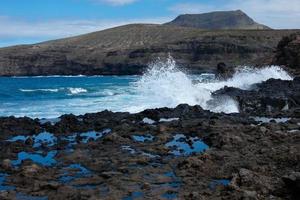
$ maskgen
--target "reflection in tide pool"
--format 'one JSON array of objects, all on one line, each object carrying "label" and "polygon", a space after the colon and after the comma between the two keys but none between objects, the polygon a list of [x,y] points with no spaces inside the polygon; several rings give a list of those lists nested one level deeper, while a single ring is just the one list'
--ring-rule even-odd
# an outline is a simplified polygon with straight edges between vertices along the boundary
[{"label": "reflection in tide pool", "polygon": [[284,118],[286,117],[278,118],[262,117],[252,117],[255,121],[263,123],[270,123],[271,121],[275,121],[277,123],[284,123],[290,120],[292,118]]},{"label": "reflection in tide pool", "polygon": [[125,151],[127,151],[131,154],[135,154],[136,152],[136,150],[132,148],[132,147],[127,145],[123,145],[122,147],[121,145],[121,149]]},{"label": "reflection in tide pool", "polygon": [[6,177],[9,175],[5,173],[0,173],[0,192],[3,191],[15,190],[15,188],[16,187],[12,186],[5,185],[6,179]]},{"label": "reflection in tide pool", "polygon": [[110,133],[111,131],[111,129],[105,129],[101,132],[91,131],[83,133],[82,133],[79,135],[83,138],[82,141],[84,143],[86,143],[90,141],[91,140],[96,140]]},{"label": "reflection in tide pool", "polygon": [[42,197],[34,196],[26,195],[21,193],[17,193],[16,198],[18,200],[48,200],[48,197]]},{"label": "reflection in tide pool", "polygon": [[23,151],[23,152],[18,153],[18,159],[11,162],[13,166],[18,166],[23,163],[22,162],[26,160],[30,160],[35,163],[38,164],[45,166],[51,166],[57,163],[58,162],[54,159],[55,155],[56,157],[57,151],[52,151],[48,152],[46,156],[40,155],[42,154],[34,153],[28,153]]},{"label": "reflection in tide pool", "polygon": [[67,167],[63,169],[63,175],[59,178],[59,182],[64,183],[68,183],[72,181],[77,178],[89,177],[92,174],[91,171],[79,164],[72,164]]},{"label": "reflection in tide pool", "polygon": [[[42,146],[42,145],[46,145],[46,146],[50,147],[55,145],[57,141],[57,138],[51,133],[45,132],[43,132],[37,135],[33,135],[32,137],[33,141],[33,146],[34,148],[38,148]],[[24,142],[29,139],[29,136],[28,136],[18,135],[20,136],[16,136],[6,141],[13,142],[21,141]]]},{"label": "reflection in tide pool", "polygon": [[145,134],[147,135],[134,135],[132,136],[134,140],[134,141],[139,142],[143,142],[141,143],[148,142],[152,142],[154,138],[155,137],[150,134]]},{"label": "reflection in tide pool", "polygon": [[[112,130],[110,129],[104,129],[104,130],[100,132],[94,131],[90,131],[78,134],[79,133],[75,133],[72,135],[67,136],[60,138],[63,140],[68,142],[68,143],[67,147],[69,148],[78,143],[78,142],[87,143],[92,140],[95,141],[105,136],[110,133],[111,133]],[[80,136],[80,140],[77,140],[77,137]]]},{"label": "reflection in tide pool", "polygon": [[175,193],[171,191],[169,192],[167,192],[160,196],[163,198],[168,200],[177,199],[177,193]]},{"label": "reflection in tide pool", "polygon": [[214,189],[218,186],[222,186],[220,185],[226,186],[230,184],[230,180],[228,179],[216,179],[218,180],[214,180],[209,184],[209,188],[212,190],[216,190]]},{"label": "reflection in tide pool", "polygon": [[176,156],[187,156],[193,153],[198,153],[203,152],[210,147],[208,147],[208,146],[197,137],[191,137],[187,139],[187,138],[185,135],[181,134],[176,134],[171,141],[166,144],[166,148],[167,147],[171,149],[171,154],[175,155]]},{"label": "reflection in tide pool", "polygon": [[145,195],[141,192],[137,191],[133,192],[132,192],[130,196],[126,197],[125,197],[121,200],[129,200],[140,199]]}]

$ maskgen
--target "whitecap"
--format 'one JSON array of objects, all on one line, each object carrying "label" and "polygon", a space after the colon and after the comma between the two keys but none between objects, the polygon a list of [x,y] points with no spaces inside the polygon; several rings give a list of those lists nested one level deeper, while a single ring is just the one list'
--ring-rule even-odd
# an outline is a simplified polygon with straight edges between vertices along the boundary
[{"label": "whitecap", "polygon": [[57,92],[60,90],[58,89],[18,89],[22,92]]},{"label": "whitecap", "polygon": [[69,92],[73,95],[82,93],[86,93],[88,91],[86,89],[82,88],[68,88]]}]

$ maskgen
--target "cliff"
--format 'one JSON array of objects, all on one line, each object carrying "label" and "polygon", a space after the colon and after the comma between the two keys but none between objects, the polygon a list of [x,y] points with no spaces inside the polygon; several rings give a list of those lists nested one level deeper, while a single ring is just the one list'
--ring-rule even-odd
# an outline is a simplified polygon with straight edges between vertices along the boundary
[{"label": "cliff", "polygon": [[278,43],[283,36],[289,35],[296,31],[290,30],[222,30],[217,31],[213,30],[203,30],[191,28],[148,24],[132,24],[70,38],[63,39],[31,45],[25,45],[8,47],[0,49],[0,76],[43,75],[76,75],[80,74],[91,75],[97,75],[101,74],[106,75],[123,75],[138,74],[142,73],[148,63],[159,57],[166,57],[169,53],[175,58],[179,65],[183,66],[193,72],[213,72],[219,62],[224,62],[228,65],[260,65],[270,62],[274,56],[274,52]]},{"label": "cliff", "polygon": [[277,65],[282,65],[286,67],[292,74],[300,76],[300,32],[291,35],[283,38],[279,43],[276,51],[276,55],[274,59],[273,63]]}]

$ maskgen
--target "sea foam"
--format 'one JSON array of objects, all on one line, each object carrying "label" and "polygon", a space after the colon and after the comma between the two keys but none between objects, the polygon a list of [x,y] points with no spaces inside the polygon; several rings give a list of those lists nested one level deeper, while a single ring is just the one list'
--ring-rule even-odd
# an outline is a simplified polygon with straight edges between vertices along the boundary
[{"label": "sea foam", "polygon": [[21,92],[57,92],[60,90],[58,89],[20,89]]},{"label": "sea foam", "polygon": [[199,105],[205,109],[215,112],[219,112],[232,113],[239,112],[238,105],[233,99],[225,98],[211,104],[212,97],[212,93],[226,86],[239,88],[247,90],[254,84],[263,82],[271,78],[287,80],[293,79],[290,75],[278,66],[268,66],[263,68],[239,67],[233,77],[227,80],[223,81],[215,79],[200,81],[197,83],[193,83],[193,78],[177,68],[175,60],[170,57],[164,62],[159,61],[151,64],[146,72],[134,85],[137,96],[135,99],[135,105],[126,109],[128,111],[133,112],[137,112],[147,108],[170,107],[175,107],[179,104],[185,103],[191,105]]},{"label": "sea foam", "polygon": [[82,93],[86,93],[88,91],[86,89],[82,88],[68,88],[69,92],[73,95]]}]

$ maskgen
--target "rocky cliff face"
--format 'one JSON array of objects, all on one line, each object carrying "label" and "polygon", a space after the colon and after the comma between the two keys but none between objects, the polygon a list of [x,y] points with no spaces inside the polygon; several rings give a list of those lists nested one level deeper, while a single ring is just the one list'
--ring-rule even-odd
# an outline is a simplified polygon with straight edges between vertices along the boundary
[{"label": "rocky cliff face", "polygon": [[274,60],[274,64],[286,66],[289,71],[294,74],[296,75],[300,75],[300,32],[299,32],[283,38],[279,43],[277,48],[276,55]]},{"label": "rocky cliff face", "polygon": [[93,75],[104,74],[123,75],[138,74],[142,73],[148,63],[159,57],[166,57],[169,53],[174,57],[178,64],[185,67],[192,72],[214,72],[218,63],[223,62],[228,66],[245,65],[260,65],[271,62],[277,45],[281,38],[295,32],[291,30],[287,31],[271,30],[254,30],[250,31],[242,30],[205,31],[197,29],[171,26],[144,24],[134,24],[115,28],[93,33],[70,38],[30,45],[15,46],[0,49],[0,76],[7,76],[34,75],[76,75],[80,74]]},{"label": "rocky cliff face", "polygon": [[213,30],[220,29],[252,29],[256,30],[265,29],[270,29],[270,28],[264,25],[257,23],[246,14],[240,10],[235,10],[237,11],[222,11],[200,14],[187,14],[178,16],[176,19],[166,24],[167,25],[173,25],[177,26],[190,27],[204,29],[215,29]]}]

